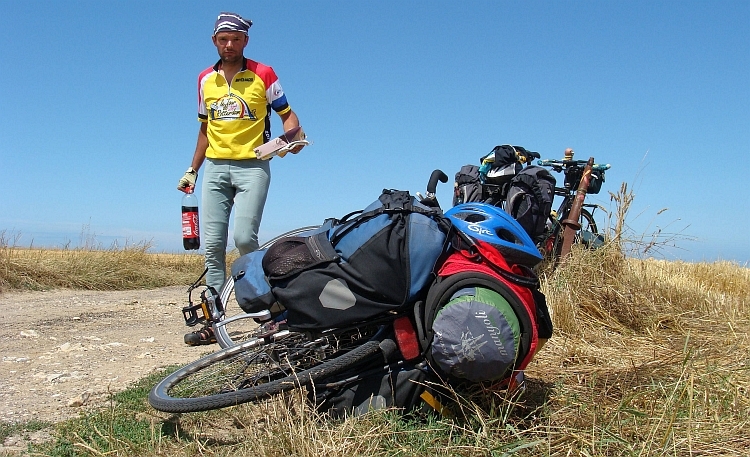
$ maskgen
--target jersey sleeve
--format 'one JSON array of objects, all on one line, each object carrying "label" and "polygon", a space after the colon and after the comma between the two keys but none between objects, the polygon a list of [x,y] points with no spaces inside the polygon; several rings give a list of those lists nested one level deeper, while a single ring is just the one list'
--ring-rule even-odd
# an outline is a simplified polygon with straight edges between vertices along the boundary
[{"label": "jersey sleeve", "polygon": [[281,85],[275,72],[272,67],[248,59],[248,68],[259,76],[262,80],[266,89],[266,98],[268,103],[274,111],[281,115],[291,110]]},{"label": "jersey sleeve", "polygon": [[273,110],[280,114],[284,114],[291,110],[283,90],[277,78],[266,91],[266,97]]}]

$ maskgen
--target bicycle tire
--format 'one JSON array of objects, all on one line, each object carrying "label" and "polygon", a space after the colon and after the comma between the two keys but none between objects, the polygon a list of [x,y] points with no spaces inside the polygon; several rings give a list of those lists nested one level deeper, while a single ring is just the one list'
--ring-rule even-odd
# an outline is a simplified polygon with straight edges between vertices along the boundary
[{"label": "bicycle tire", "polygon": [[[299,333],[293,333],[285,340],[274,342],[260,339],[250,340],[206,356],[173,372],[152,388],[147,399],[151,406],[160,411],[172,413],[207,411],[265,399],[278,394],[325,379],[370,360],[381,351],[379,340],[369,340],[335,357],[319,360],[316,353],[326,349]],[[308,343],[307,347],[293,348],[294,341],[301,345]],[[257,368],[257,372],[247,371]]]},{"label": "bicycle tire", "polygon": [[[253,320],[248,318],[246,319],[240,319],[229,324],[212,325],[218,343],[221,348],[226,348],[234,345],[253,337],[253,331],[257,328],[258,324]],[[219,294],[219,299],[223,308],[223,313],[220,317],[219,322],[246,313],[239,306],[234,298],[234,279],[229,275]],[[294,236],[321,227],[318,225],[302,227],[286,232],[271,239],[260,246],[259,250],[267,249],[279,240],[288,236]]]}]

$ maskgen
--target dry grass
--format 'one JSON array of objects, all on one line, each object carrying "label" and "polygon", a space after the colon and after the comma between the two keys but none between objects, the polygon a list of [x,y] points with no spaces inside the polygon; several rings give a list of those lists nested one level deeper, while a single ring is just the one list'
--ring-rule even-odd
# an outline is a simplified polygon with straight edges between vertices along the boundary
[{"label": "dry grass", "polygon": [[453,417],[405,418],[392,411],[379,411],[344,421],[328,421],[307,406],[302,398],[235,407],[206,413],[171,416],[153,413],[148,419],[154,432],[147,455],[320,456],[487,456],[491,455],[560,456],[636,456],[689,455],[722,456],[746,455],[750,440],[750,269],[727,262],[694,264],[625,258],[611,246],[597,252],[575,250],[569,262],[543,278],[543,287],[554,313],[556,332],[527,370],[528,386],[521,398],[506,398],[504,391],[482,390],[461,393]]},{"label": "dry grass", "polygon": [[146,243],[138,243],[120,248],[98,249],[87,248],[54,250],[23,248],[12,245],[0,231],[0,292],[11,290],[42,290],[58,288],[70,288],[90,290],[112,290],[139,289],[188,284],[196,280],[203,270],[203,257],[195,254],[153,254],[148,252],[150,245]]},{"label": "dry grass", "polygon": [[554,313],[557,334],[538,357],[529,373],[556,385],[546,406],[548,431],[549,455],[562,455],[569,449],[575,454],[602,455],[744,455],[750,445],[750,298],[750,269],[729,262],[691,263],[623,258],[615,248],[597,251],[577,251],[565,266],[545,279],[543,287]]}]

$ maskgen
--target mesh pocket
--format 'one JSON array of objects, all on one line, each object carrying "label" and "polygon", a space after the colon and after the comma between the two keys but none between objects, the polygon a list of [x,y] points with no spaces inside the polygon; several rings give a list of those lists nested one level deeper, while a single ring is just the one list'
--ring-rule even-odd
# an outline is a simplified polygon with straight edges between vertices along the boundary
[{"label": "mesh pocket", "polygon": [[337,261],[339,257],[327,238],[327,231],[308,237],[288,237],[278,241],[270,247],[263,258],[262,267],[269,279],[282,279],[293,275],[321,264]]}]

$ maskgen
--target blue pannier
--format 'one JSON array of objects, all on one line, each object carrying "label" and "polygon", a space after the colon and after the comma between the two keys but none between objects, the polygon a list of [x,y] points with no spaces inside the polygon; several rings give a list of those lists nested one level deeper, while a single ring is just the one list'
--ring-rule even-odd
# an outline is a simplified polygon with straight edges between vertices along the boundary
[{"label": "blue pannier", "polygon": [[277,241],[263,256],[262,265],[273,295],[288,311],[287,318],[290,327],[301,329],[324,329],[362,321],[389,310],[394,310],[423,298],[434,277],[435,266],[439,258],[446,250],[450,222],[439,209],[424,206],[406,191],[385,190],[379,199],[355,216],[351,214],[340,220],[330,220],[314,234],[290,237]]}]

